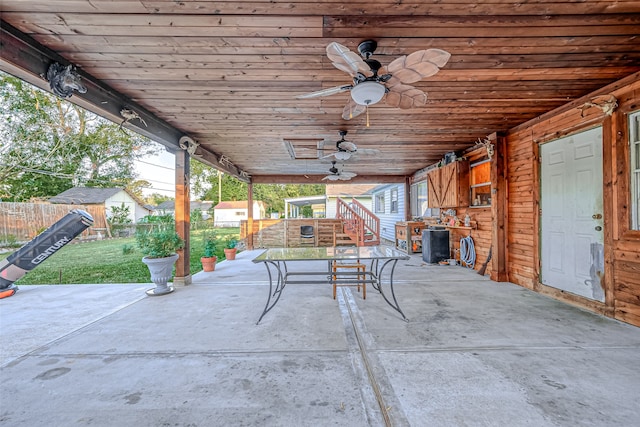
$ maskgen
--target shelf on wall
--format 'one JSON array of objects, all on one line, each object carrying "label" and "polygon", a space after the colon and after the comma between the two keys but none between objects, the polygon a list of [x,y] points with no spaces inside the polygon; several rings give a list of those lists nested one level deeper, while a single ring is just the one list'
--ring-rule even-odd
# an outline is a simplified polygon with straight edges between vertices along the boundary
[{"label": "shelf on wall", "polygon": [[470,230],[477,229],[477,222],[475,221],[471,221],[471,226],[457,226],[453,225],[441,224],[441,226],[443,226],[449,229],[461,229]]}]

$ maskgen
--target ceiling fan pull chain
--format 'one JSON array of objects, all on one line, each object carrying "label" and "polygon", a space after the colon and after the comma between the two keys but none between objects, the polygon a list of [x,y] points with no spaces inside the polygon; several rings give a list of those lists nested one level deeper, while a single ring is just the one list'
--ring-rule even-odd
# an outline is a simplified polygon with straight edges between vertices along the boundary
[{"label": "ceiling fan pull chain", "polygon": [[366,127],[368,128],[370,124],[369,121],[369,116],[368,103],[366,106]]}]

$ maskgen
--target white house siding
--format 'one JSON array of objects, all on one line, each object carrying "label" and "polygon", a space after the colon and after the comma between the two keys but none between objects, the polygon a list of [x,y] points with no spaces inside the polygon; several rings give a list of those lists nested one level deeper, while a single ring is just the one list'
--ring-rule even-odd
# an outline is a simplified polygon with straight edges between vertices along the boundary
[{"label": "white house siding", "polygon": [[[340,197],[346,202],[349,203],[354,198],[368,209],[373,212],[373,205],[371,196],[367,195],[368,196],[354,196],[356,197],[348,196],[344,196]],[[337,197],[328,197],[326,201],[326,218],[336,218],[337,208]]]},{"label": "white house siding", "polygon": [[[214,225],[222,227],[237,227],[240,225],[240,221],[248,219],[248,209],[237,208],[237,209],[231,208],[233,209],[214,209]],[[254,214],[254,220],[256,217]]]},{"label": "white house siding", "polygon": [[112,207],[120,208],[124,203],[124,206],[129,208],[129,218],[132,223],[137,223],[138,220],[149,214],[148,210],[138,204],[129,194],[124,191],[121,191],[105,200],[105,210],[108,217],[112,216]]},{"label": "white house siding", "polygon": [[[374,188],[372,192],[372,207],[371,211],[379,218],[380,224],[381,238],[395,243],[395,223],[401,221],[405,221],[405,196],[404,185],[398,184],[389,184]],[[397,188],[398,192],[398,213],[391,213],[391,188]],[[376,196],[381,193],[384,193],[385,206],[384,213],[375,211],[375,204]]]},{"label": "white house siding", "polygon": [[[248,209],[241,207],[231,207],[227,208],[214,208],[214,226],[227,227],[236,227],[240,226],[240,221],[248,219]],[[259,201],[253,201],[253,219],[262,219],[266,217],[265,207],[263,202]],[[244,202],[245,206],[248,203]],[[225,202],[221,202],[223,205]],[[233,201],[228,203],[234,203]]]}]

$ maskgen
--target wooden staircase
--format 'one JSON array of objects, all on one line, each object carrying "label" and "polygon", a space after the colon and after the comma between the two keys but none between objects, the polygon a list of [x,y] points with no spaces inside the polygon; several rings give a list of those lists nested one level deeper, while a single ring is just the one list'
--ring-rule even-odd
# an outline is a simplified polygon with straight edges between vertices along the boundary
[{"label": "wooden staircase", "polygon": [[337,207],[336,218],[342,220],[342,230],[334,230],[334,246],[346,245],[365,246],[374,246],[380,244],[380,225],[379,218],[363,205],[355,199],[348,203],[338,197],[337,202]]}]

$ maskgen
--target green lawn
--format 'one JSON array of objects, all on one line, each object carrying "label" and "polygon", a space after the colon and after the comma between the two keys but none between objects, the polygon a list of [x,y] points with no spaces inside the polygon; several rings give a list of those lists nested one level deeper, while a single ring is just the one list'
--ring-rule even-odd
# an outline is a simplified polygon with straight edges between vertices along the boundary
[{"label": "green lawn", "polygon": [[[148,267],[140,261],[143,256],[135,244],[135,239],[131,237],[68,244],[17,281],[16,285],[39,284],[78,284],[119,283],[151,283]],[[200,262],[204,246],[202,235],[204,231],[191,231],[190,265],[192,274],[202,270]],[[238,238],[239,228],[222,228],[215,231],[221,240],[230,235]],[[216,254],[219,261],[224,259],[223,247],[221,242],[217,248]],[[4,259],[13,252],[9,252],[0,255],[0,259]],[[125,247],[134,248],[131,252],[125,254]]]}]

